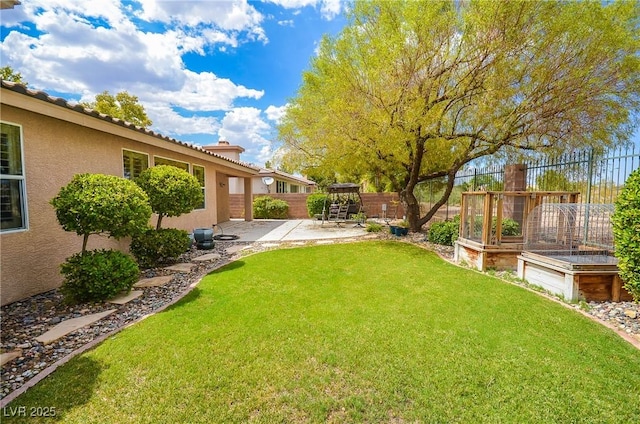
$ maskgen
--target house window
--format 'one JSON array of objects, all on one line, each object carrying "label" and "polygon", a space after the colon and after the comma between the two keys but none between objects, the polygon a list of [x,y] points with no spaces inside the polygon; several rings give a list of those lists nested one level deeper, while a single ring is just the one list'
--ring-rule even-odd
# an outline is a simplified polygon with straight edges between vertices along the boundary
[{"label": "house window", "polygon": [[299,187],[296,185],[290,185],[290,193],[298,193],[299,191]]},{"label": "house window", "polygon": [[276,193],[286,193],[286,182],[282,181],[277,181]]},{"label": "house window", "polygon": [[133,179],[139,177],[141,173],[149,167],[149,159],[147,154],[140,153],[127,150],[123,150],[123,174],[124,178],[129,179]]},{"label": "house window", "polygon": [[203,200],[202,204],[195,208],[198,209],[205,209],[205,174],[205,168],[201,166],[197,165],[193,165],[193,174],[199,182],[202,188]]},{"label": "house window", "polygon": [[25,181],[22,153],[22,144],[21,129],[19,126],[1,123],[0,136],[0,166],[1,170],[0,193],[0,231],[9,231],[27,229],[27,215]]},{"label": "house window", "polygon": [[186,172],[190,172],[190,167],[188,163],[174,160],[160,157],[156,156],[154,156],[154,164],[155,166],[162,165],[168,165],[173,166],[186,171]]}]

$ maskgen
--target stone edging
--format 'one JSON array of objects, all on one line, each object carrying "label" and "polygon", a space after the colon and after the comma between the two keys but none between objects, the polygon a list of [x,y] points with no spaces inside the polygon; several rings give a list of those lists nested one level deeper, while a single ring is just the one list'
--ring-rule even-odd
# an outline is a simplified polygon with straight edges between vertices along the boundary
[{"label": "stone edging", "polygon": [[149,314],[140,317],[124,326],[115,329],[96,338],[67,355],[46,368],[29,380],[29,381],[0,400],[0,408],[4,408],[11,402],[51,374],[59,367],[65,364],[75,357],[93,348],[126,328],[136,324],[151,316],[161,312],[179,301],[192,291],[208,273],[210,273],[231,263],[240,258],[240,256],[232,261],[230,261],[208,270],[206,274],[201,275],[196,281],[192,283],[184,290],[170,301]]}]

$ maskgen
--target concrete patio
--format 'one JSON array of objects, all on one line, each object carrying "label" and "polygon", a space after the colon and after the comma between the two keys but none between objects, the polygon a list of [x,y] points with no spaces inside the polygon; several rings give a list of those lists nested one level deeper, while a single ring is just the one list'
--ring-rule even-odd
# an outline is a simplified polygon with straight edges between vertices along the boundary
[{"label": "concrete patio", "polygon": [[364,227],[357,226],[351,222],[341,223],[339,227],[335,222],[324,222],[310,219],[286,220],[256,220],[248,222],[236,219],[219,224],[215,228],[214,236],[222,233],[226,235],[239,235],[238,241],[245,242],[277,242],[334,239],[361,237],[367,234]]}]

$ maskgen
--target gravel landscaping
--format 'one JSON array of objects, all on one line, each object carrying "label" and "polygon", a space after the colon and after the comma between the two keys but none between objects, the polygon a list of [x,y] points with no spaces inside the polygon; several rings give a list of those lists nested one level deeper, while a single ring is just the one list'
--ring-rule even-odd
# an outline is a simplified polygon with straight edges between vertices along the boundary
[{"label": "gravel landscaping", "polygon": [[[4,306],[1,310],[2,333],[1,338],[2,353],[20,350],[20,356],[4,365],[1,374],[2,381],[0,399],[4,398],[28,382],[48,367],[96,339],[134,322],[176,300],[194,283],[207,273],[233,260],[235,253],[229,254],[226,249],[235,245],[249,248],[246,252],[256,252],[281,245],[252,243],[218,242],[213,250],[203,251],[193,250],[181,257],[179,262],[189,262],[195,257],[211,253],[218,253],[220,258],[200,263],[189,273],[177,273],[158,268],[144,271],[141,278],[149,278],[164,275],[175,275],[170,282],[160,287],[144,288],[144,295],[124,305],[116,305],[108,303],[96,303],[73,306],[65,305],[61,294],[55,290]],[[572,305],[640,341],[640,304],[629,302],[593,302]],[[116,312],[86,327],[75,331],[48,345],[37,342],[35,338],[62,321],[104,311],[115,308]],[[418,244],[435,251],[445,259],[452,260],[454,248],[427,243],[423,234],[413,234],[401,240]],[[386,233],[378,233],[377,238],[397,238]]]},{"label": "gravel landscaping", "polygon": [[[232,257],[225,250],[233,244],[245,245],[245,243],[217,243],[213,250],[193,250],[181,257],[179,262],[188,262],[195,257],[213,252],[220,254],[220,258],[209,262],[198,263],[190,273],[177,273],[158,268],[143,271],[141,278],[149,278],[164,275],[174,275],[173,279],[164,286],[145,288],[143,296],[122,306],[109,303],[93,303],[70,306],[63,303],[63,296],[56,290],[37,295],[22,301],[12,303],[2,307],[1,314],[2,325],[1,348],[3,353],[20,349],[22,355],[2,367],[1,399],[23,385],[50,365],[97,338],[129,324],[163,307],[178,297],[205,274],[229,262]],[[116,312],[88,326],[75,331],[46,346],[34,339],[61,321],[104,311],[117,308]]]}]

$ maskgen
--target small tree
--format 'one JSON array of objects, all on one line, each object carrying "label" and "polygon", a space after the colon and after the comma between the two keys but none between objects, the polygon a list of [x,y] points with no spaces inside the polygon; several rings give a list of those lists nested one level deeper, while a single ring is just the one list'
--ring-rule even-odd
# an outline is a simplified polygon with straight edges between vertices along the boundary
[{"label": "small tree", "polygon": [[636,301],[640,301],[640,169],[637,169],[629,176],[615,202],[615,210],[612,220],[615,244],[615,254],[619,261],[618,265],[620,276],[625,283],[625,287]]},{"label": "small tree", "polygon": [[28,82],[24,80],[20,72],[15,71],[9,66],[4,66],[0,68],[0,79],[17,83],[27,86]]},{"label": "small tree", "polygon": [[134,235],[146,229],[152,212],[148,202],[148,198],[144,191],[133,182],[117,176],[97,174],[79,174],[50,201],[56,211],[57,218],[64,230],[75,232],[83,237],[82,251],[68,258],[61,266],[61,271],[65,278],[61,290],[67,300],[72,302],[97,301],[109,298],[124,290],[129,290],[138,278],[139,269],[133,258],[121,252],[113,250],[100,250],[87,252],[86,248],[89,235],[104,233],[117,239],[126,236]]},{"label": "small tree", "polygon": [[146,228],[152,211],[149,205],[147,195],[133,182],[117,176],[98,174],[76,174],[70,183],[61,189],[57,196],[50,201],[55,209],[58,221],[65,231],[71,231],[83,236],[82,253],[85,253],[88,239],[91,234],[107,233],[110,237],[119,238],[136,234]]},{"label": "small tree", "polygon": [[141,127],[146,128],[152,125],[152,121],[148,117],[144,108],[139,102],[138,97],[130,94],[126,91],[119,92],[115,96],[110,94],[108,90],[96,95],[94,102],[79,102],[84,107],[89,108],[105,114],[134,124]]},{"label": "small tree", "polygon": [[174,217],[190,212],[195,208],[202,203],[204,199],[201,186],[196,177],[177,167],[166,165],[160,165],[144,170],[136,180],[136,182],[148,195],[151,208],[158,216],[156,229],[160,229],[162,220],[164,216]]}]

